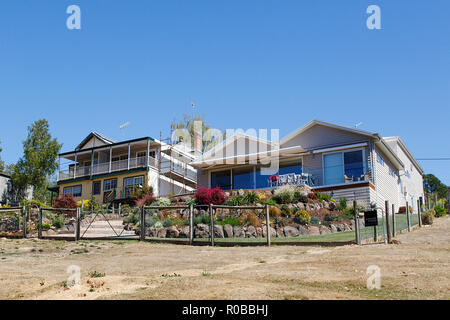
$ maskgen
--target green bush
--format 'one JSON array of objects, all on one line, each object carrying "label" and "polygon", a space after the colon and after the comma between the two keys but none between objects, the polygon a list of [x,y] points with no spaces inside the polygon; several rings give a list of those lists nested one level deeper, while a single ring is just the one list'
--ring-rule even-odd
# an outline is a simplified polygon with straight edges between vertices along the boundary
[{"label": "green bush", "polygon": [[301,202],[303,203],[307,203],[308,201],[308,196],[303,193],[299,191],[295,191],[293,195],[293,199],[295,203]]},{"label": "green bush", "polygon": [[229,224],[227,225],[236,226],[240,226],[240,223],[238,219],[234,217],[228,217],[223,220],[215,222],[217,223],[215,224],[221,225],[223,226]]},{"label": "green bush", "polygon": [[63,227],[64,225],[64,219],[61,217],[56,217],[52,220],[52,224],[55,228],[59,229]]},{"label": "green bush", "polygon": [[311,216],[310,223],[313,225],[320,225],[321,223],[320,219],[317,217],[313,216],[312,218]]},{"label": "green bush", "polygon": [[161,198],[161,200],[160,198],[158,202],[157,200],[158,205],[156,206],[161,206],[166,207],[171,205],[171,200],[167,198]]},{"label": "green bush", "polygon": [[318,192],[315,192],[316,196],[319,200],[329,202],[331,199],[331,197],[327,194],[322,193]]},{"label": "green bush", "polygon": [[121,205],[120,210],[121,210],[121,214],[128,214],[132,213],[133,210],[132,209],[130,206],[131,205],[125,204],[123,205]]},{"label": "green bush", "polygon": [[435,212],[432,209],[422,213],[421,216],[422,223],[425,225],[431,225],[433,224],[434,216]]},{"label": "green bush", "polygon": [[287,217],[291,217],[293,214],[292,209],[287,206],[288,205],[283,205],[281,208],[282,216]]},{"label": "green bush", "polygon": [[139,223],[139,214],[135,214],[131,215],[123,219],[123,220],[125,223],[129,223],[136,224],[138,221]]},{"label": "green bush", "polygon": [[175,226],[184,226],[188,224],[188,221],[184,219],[180,218],[173,218],[172,221],[172,225]]},{"label": "green bush", "polygon": [[205,214],[207,213],[200,215],[201,216],[194,217],[194,225],[201,224],[205,224],[209,225],[210,223],[210,218],[209,214]]},{"label": "green bush", "polygon": [[345,198],[340,198],[339,201],[338,209],[341,210],[346,210],[347,208],[347,199]]},{"label": "green bush", "polygon": [[249,204],[254,204],[258,202],[259,202],[259,197],[257,193],[252,191],[248,191],[245,195],[244,197],[245,201]]},{"label": "green bush", "polygon": [[158,216],[156,215],[149,218],[146,218],[145,221],[145,226],[148,227],[154,227],[154,225],[158,222],[160,222],[160,220]]},{"label": "green bush", "polygon": [[173,223],[172,219],[168,218],[169,219],[165,219],[163,223],[163,227],[170,227],[174,224]]},{"label": "green bush", "polygon": [[245,200],[244,196],[238,195],[234,197],[233,197],[228,200],[226,204],[230,206],[243,206],[243,205],[247,204],[246,199]]},{"label": "green bush", "polygon": [[52,226],[48,223],[43,222],[42,225],[42,230],[45,231],[49,230],[51,227]]},{"label": "green bush", "polygon": [[440,206],[436,206],[435,205],[434,210],[436,214],[436,217],[442,217],[446,215],[447,214],[447,210],[444,208]]},{"label": "green bush", "polygon": [[295,214],[294,220],[298,223],[305,225],[306,224],[310,223],[311,219],[311,217],[307,211],[305,210],[298,210]]},{"label": "green bush", "polygon": [[271,206],[276,206],[277,204],[275,200],[271,199],[268,200],[264,203]]},{"label": "green bush", "polygon": [[296,191],[295,187],[289,186],[283,186],[275,190],[275,194],[273,198],[277,203],[282,204],[288,204],[293,202],[294,200],[294,192]]}]

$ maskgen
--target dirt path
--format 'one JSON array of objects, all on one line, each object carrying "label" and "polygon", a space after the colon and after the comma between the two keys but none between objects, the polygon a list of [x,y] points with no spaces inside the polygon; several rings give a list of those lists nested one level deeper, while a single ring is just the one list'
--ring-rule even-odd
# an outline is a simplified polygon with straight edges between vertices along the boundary
[{"label": "dirt path", "polygon": [[[193,247],[120,241],[85,241],[74,243],[59,241],[13,240],[0,240],[0,299],[252,299],[450,299],[450,217],[435,219],[435,225],[396,237],[402,244],[388,245],[347,246],[334,248],[308,247],[243,247],[229,248]],[[369,265],[377,265],[381,270],[382,290],[370,290],[366,289],[367,269]],[[67,289],[64,284],[68,277],[67,268],[72,265],[81,267],[81,287],[77,289]],[[94,271],[104,273],[105,277],[91,278],[88,274]]]}]

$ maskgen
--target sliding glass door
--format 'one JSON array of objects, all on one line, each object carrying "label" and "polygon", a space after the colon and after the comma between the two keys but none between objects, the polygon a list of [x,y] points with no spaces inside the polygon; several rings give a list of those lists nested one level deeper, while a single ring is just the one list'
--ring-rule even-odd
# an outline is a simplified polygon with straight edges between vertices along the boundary
[{"label": "sliding glass door", "polygon": [[342,153],[334,153],[332,154],[326,154],[323,156],[324,174],[324,184],[327,185],[339,184],[344,183],[344,175],[343,158]]}]

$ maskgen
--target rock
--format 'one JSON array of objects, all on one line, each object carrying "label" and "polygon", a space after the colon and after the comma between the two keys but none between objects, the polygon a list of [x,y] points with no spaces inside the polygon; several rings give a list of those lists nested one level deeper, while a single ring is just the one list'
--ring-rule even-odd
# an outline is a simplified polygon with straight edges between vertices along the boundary
[{"label": "rock", "polygon": [[302,235],[308,235],[309,233],[309,232],[308,228],[302,225],[300,225],[299,227],[298,225],[299,234]]},{"label": "rock", "polygon": [[263,228],[261,227],[257,227],[256,230],[257,238],[262,238],[263,236]]},{"label": "rock", "polygon": [[296,237],[300,235],[300,233],[298,229],[290,226],[286,226],[285,228],[284,226],[284,235],[287,237]]},{"label": "rock", "polygon": [[320,234],[330,234],[331,232],[330,228],[329,228],[326,226],[320,226],[319,228]]},{"label": "rock", "polygon": [[[272,237],[276,237],[277,234],[275,229],[271,227],[269,227],[270,236]],[[268,229],[264,228],[263,227],[262,232],[263,237],[267,237],[267,230]]]},{"label": "rock", "polygon": [[256,238],[257,234],[256,232],[256,228],[253,226],[249,226],[247,229],[246,234],[246,238]]},{"label": "rock", "polygon": [[196,238],[209,238],[210,235],[209,226],[205,224],[199,224],[193,229],[195,229],[194,234]]},{"label": "rock", "polygon": [[305,204],[301,202],[297,203],[297,206],[299,210],[304,210],[305,208]]},{"label": "rock", "polygon": [[335,225],[333,223],[332,225],[331,223],[330,228],[331,233],[335,233],[338,232],[338,231]]},{"label": "rock", "polygon": [[345,227],[344,224],[336,224],[335,226],[337,230],[337,232],[340,232],[345,231]]},{"label": "rock", "polygon": [[189,238],[190,234],[190,227],[188,226],[183,226],[179,232],[179,238]]},{"label": "rock", "polygon": [[236,227],[233,227],[233,231],[234,237],[238,238],[242,238],[245,237],[245,231],[243,230],[244,229],[238,226],[234,226]]},{"label": "rock", "polygon": [[167,229],[165,228],[159,228],[157,232],[157,237],[160,238],[166,238],[167,234]]},{"label": "rock", "polygon": [[146,228],[146,235],[150,237],[157,237],[158,235],[158,229],[152,227],[150,228]]},{"label": "rock", "polygon": [[276,230],[276,236],[279,237],[284,237],[284,231],[282,227],[277,227]]},{"label": "rock", "polygon": [[308,235],[320,235],[320,230],[318,226],[308,226]]},{"label": "rock", "polygon": [[166,229],[166,237],[169,238],[177,238],[179,237],[179,233],[178,229],[174,226],[172,226],[167,228]]},{"label": "rock", "polygon": [[328,205],[328,209],[332,211],[336,209],[336,203],[334,202],[329,202]]},{"label": "rock", "polygon": [[329,203],[325,201],[324,203],[323,201],[323,208],[328,209],[330,208]]},{"label": "rock", "polygon": [[214,236],[218,238],[222,238],[226,237],[224,235],[224,231],[223,226],[219,225],[214,225]]},{"label": "rock", "polygon": [[227,238],[233,238],[233,227],[231,225],[227,224],[228,225],[224,225],[223,228],[224,236]]}]

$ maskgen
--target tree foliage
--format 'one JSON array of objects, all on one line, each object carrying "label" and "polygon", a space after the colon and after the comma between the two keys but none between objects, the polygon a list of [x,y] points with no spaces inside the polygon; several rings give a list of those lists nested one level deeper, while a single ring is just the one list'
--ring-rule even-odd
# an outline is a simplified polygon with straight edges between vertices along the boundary
[{"label": "tree foliage", "polygon": [[437,193],[439,197],[444,198],[448,197],[447,196],[448,191],[448,187],[440,181],[437,177],[432,174],[428,174],[424,175],[424,187],[425,191],[429,194],[433,194]]},{"label": "tree foliage", "polygon": [[[2,161],[1,156],[1,155],[0,156],[0,173],[3,172],[4,172],[5,168],[4,162]],[[0,146],[0,155],[1,153],[2,151],[2,149]],[[1,140],[0,142],[1,144]]]},{"label": "tree foliage", "polygon": [[23,156],[19,159],[17,163],[9,166],[8,170],[12,178],[14,186],[23,192],[28,186],[32,186],[35,191],[39,194],[45,194],[45,190],[47,186],[50,176],[53,175],[58,167],[57,161],[57,157],[62,145],[58,143],[57,139],[52,138],[49,129],[49,125],[47,119],[42,119],[34,122],[28,129],[28,134],[26,139],[23,143]]}]

